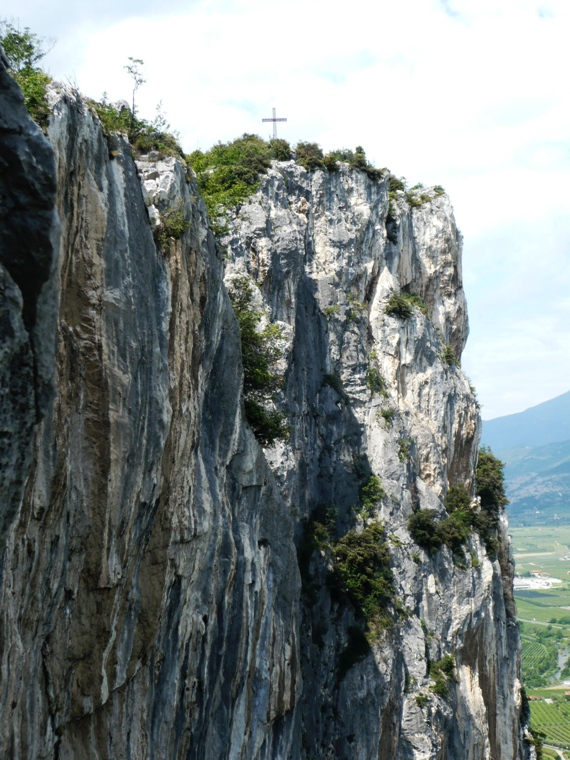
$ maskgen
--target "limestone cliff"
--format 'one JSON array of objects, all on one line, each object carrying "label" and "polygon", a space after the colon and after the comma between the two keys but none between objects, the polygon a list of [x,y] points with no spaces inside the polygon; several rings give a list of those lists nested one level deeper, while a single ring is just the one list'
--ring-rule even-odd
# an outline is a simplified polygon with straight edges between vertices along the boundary
[{"label": "limestone cliff", "polygon": [[[97,118],[74,91],[52,88],[48,144],[28,119],[9,78],[2,72],[2,156],[2,210],[11,188],[20,187],[31,220],[21,226],[30,241],[11,231],[12,215],[2,214],[2,382],[2,514],[4,519],[0,635],[1,756],[17,758],[243,758],[517,759],[529,756],[520,722],[519,644],[511,592],[512,569],[505,523],[501,524],[499,556],[491,562],[475,533],[469,540],[468,565],[457,565],[446,547],[432,556],[413,543],[406,520],[418,506],[442,512],[448,484],[472,485],[480,423],[474,398],[462,371],[445,360],[447,345],[459,356],[468,333],[460,269],[460,240],[446,196],[412,209],[402,194],[389,208],[388,184],[342,164],[337,172],[307,172],[292,162],[274,163],[256,195],[229,220],[230,232],[217,246],[192,173],[175,159],[134,161],[127,141],[116,137],[111,154]],[[372,473],[381,479],[385,492],[374,514],[385,523],[398,603],[392,626],[372,640],[372,649],[345,668],[339,667],[356,620],[354,608],[330,592],[327,551],[312,552],[302,587],[297,553],[315,508],[332,506],[340,534],[363,525],[355,510],[361,486]],[[285,348],[281,403],[291,426],[290,441],[263,451],[244,418],[239,330],[223,282],[244,273],[259,284],[258,305],[282,330]],[[157,247],[151,228],[170,209],[182,210],[189,227],[182,237]],[[404,321],[385,312],[390,293],[404,289],[422,296],[427,307]],[[429,663],[453,653],[456,664],[447,697],[430,690]],[[40,277],[36,253],[46,256]],[[371,378],[382,379],[381,394]]]}]

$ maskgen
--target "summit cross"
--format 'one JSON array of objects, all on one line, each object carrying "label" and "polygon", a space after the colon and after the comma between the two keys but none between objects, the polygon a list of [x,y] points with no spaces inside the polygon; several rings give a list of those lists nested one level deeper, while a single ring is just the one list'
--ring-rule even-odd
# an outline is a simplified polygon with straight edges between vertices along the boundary
[{"label": "summit cross", "polygon": [[273,107],[272,112],[273,115],[272,118],[263,118],[261,122],[273,122],[273,140],[277,139],[277,126],[276,122],[285,122],[288,120],[285,118],[276,118],[276,109]]}]

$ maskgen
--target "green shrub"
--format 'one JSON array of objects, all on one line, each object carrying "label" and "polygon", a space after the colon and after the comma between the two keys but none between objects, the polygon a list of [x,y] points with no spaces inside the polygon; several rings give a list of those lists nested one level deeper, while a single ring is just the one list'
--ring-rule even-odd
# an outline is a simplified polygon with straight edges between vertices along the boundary
[{"label": "green shrub", "polygon": [[429,673],[430,677],[434,682],[431,689],[434,693],[443,698],[447,697],[449,684],[453,677],[455,666],[455,659],[453,655],[447,654],[439,660],[430,664]]},{"label": "green shrub", "polygon": [[157,243],[161,248],[165,249],[169,244],[171,240],[178,240],[189,228],[190,224],[185,217],[185,212],[181,202],[174,207],[164,212],[160,215],[160,225],[155,229],[154,236]]},{"label": "green shrub", "polygon": [[326,315],[324,316],[330,317],[338,315],[340,312],[340,308],[338,304],[336,304],[324,308],[322,312]]},{"label": "green shrub", "polygon": [[460,366],[460,362],[455,353],[453,347],[449,344],[445,344],[440,355],[443,362],[450,366]]},{"label": "green shrub", "polygon": [[448,513],[450,513],[457,511],[469,511],[471,507],[471,498],[467,489],[463,486],[451,486],[448,490],[445,499],[445,506]]},{"label": "green shrub", "polygon": [[386,383],[379,370],[375,366],[368,367],[366,385],[371,392],[372,396],[379,394],[385,396],[387,395],[387,388]]},{"label": "green shrub", "polygon": [[435,521],[435,511],[430,509],[420,509],[412,514],[408,521],[408,530],[415,543],[431,551],[436,551],[442,546],[442,540],[437,529],[437,524]]},{"label": "green shrub", "polygon": [[459,512],[455,512],[449,517],[437,524],[437,532],[442,544],[446,545],[453,553],[459,555],[463,554],[462,549],[470,534],[471,530],[471,522],[469,513]]},{"label": "green shrub", "polygon": [[137,154],[147,154],[154,151],[158,154],[157,158],[161,159],[169,156],[173,156],[183,158],[184,154],[182,149],[175,137],[171,134],[154,130],[151,125],[149,128],[144,129],[141,133],[134,137],[133,146]]},{"label": "green shrub", "polygon": [[392,294],[389,299],[386,306],[385,312],[390,315],[405,319],[409,318],[413,312],[413,307],[409,300],[403,297],[402,295]]},{"label": "green shrub", "polygon": [[50,112],[46,95],[47,85],[53,80],[44,72],[37,65],[46,54],[44,39],[33,33],[26,26],[22,32],[10,22],[3,20],[0,24],[0,43],[4,50],[12,75],[22,90],[25,105],[32,119],[42,128],[46,128]]},{"label": "green shrub", "polygon": [[292,153],[290,145],[285,139],[275,138],[269,142],[270,158],[279,161],[286,161],[292,159]]},{"label": "green shrub", "polygon": [[410,457],[410,451],[412,443],[411,439],[403,439],[399,441],[398,457],[400,461],[407,461]]},{"label": "green shrub", "polygon": [[211,218],[223,215],[226,210],[241,204],[258,189],[261,177],[271,165],[271,145],[256,135],[246,134],[229,143],[214,145],[207,153],[198,150],[187,156],[187,160],[196,173],[198,185]]},{"label": "green shrub", "polygon": [[381,483],[381,479],[375,475],[371,475],[367,481],[360,489],[361,511],[362,515],[366,518],[371,518],[381,500],[385,499],[387,495]]},{"label": "green shrub", "polygon": [[387,426],[391,425],[391,424],[396,413],[396,409],[392,407],[388,407],[380,410],[380,414],[386,423]]},{"label": "green shrub", "polygon": [[420,207],[433,200],[433,197],[427,193],[419,192],[423,187],[423,185],[419,184],[406,191],[406,199],[408,203],[411,207]]},{"label": "green shrub", "polygon": [[263,447],[272,447],[278,440],[285,441],[288,439],[290,430],[286,422],[286,416],[278,410],[274,410],[268,409],[266,404],[254,398],[245,398],[244,403],[246,418],[254,434]]},{"label": "green shrub", "polygon": [[[104,99],[101,103],[90,99],[89,103],[90,107],[95,111],[101,123],[103,134],[108,137],[117,132],[129,135],[131,131],[131,113],[129,109],[125,107],[120,110],[110,104]],[[135,126],[138,135],[138,123]],[[140,128],[142,131],[142,124]]]},{"label": "green shrub", "polygon": [[310,171],[321,168],[325,168],[323,151],[317,143],[298,142],[295,149],[296,155],[296,162],[308,171]]},{"label": "green shrub", "polygon": [[52,80],[46,73],[38,69],[25,69],[13,75],[20,87],[24,96],[24,103],[31,117],[37,124],[43,128],[47,127],[50,112],[47,100],[47,86]]},{"label": "green shrub", "polygon": [[325,167],[330,171],[336,171],[338,168],[338,161],[348,163],[351,167],[359,170],[365,172],[370,179],[377,180],[382,179],[387,170],[385,169],[378,169],[368,162],[364,150],[361,146],[357,146],[354,151],[347,149],[342,149],[333,151],[325,156],[324,161]]},{"label": "green shrub", "polygon": [[428,192],[421,192],[424,190],[424,186],[420,183],[419,183],[406,191],[406,200],[411,207],[419,207],[434,200],[436,198],[444,194],[444,189],[439,185],[435,186]]},{"label": "green shrub", "polygon": [[[449,488],[445,501],[449,517],[437,523],[434,510],[419,510],[410,517],[408,524],[408,530],[416,543],[431,551],[437,551],[441,545],[447,545],[458,557],[464,556],[463,547],[472,530],[476,531],[485,545],[488,556],[494,557],[498,548],[497,529],[501,510],[508,502],[504,493],[503,476],[503,464],[493,456],[489,449],[482,448],[479,453],[476,481],[476,491],[480,499],[480,508],[472,507],[469,494],[463,486],[453,486]],[[477,567],[479,563],[472,560],[472,566]]]},{"label": "green shrub", "polygon": [[352,531],[338,541],[333,548],[334,565],[333,574],[337,590],[352,603],[357,613],[370,623],[381,622],[383,617],[382,612],[394,598],[393,576],[390,566],[390,555],[384,537],[383,526],[378,522],[373,522],[358,533]]},{"label": "green shrub", "polygon": [[25,27],[23,31],[10,22],[3,19],[0,23],[0,42],[2,46],[10,68],[14,72],[19,72],[26,69],[34,69],[39,62],[48,52],[45,47],[46,40],[31,32],[30,27]]},{"label": "green shrub", "polygon": [[183,159],[184,155],[183,150],[173,135],[162,129],[157,129],[157,123],[167,126],[164,118],[160,113],[154,123],[139,118],[127,108],[118,109],[104,98],[101,102],[92,100],[88,103],[97,115],[101,123],[103,134],[108,138],[117,133],[126,134],[131,145],[136,154],[141,155],[156,150],[159,159],[169,156],[173,156]]},{"label": "green shrub", "polygon": [[389,192],[393,193],[397,191],[406,191],[406,183],[405,178],[399,178],[393,175],[391,175],[389,179]]},{"label": "green shrub", "polygon": [[416,696],[416,702],[419,707],[422,708],[426,706],[429,700],[429,699],[428,695],[424,693],[421,693]]},{"label": "green shrub", "polygon": [[504,464],[494,456],[489,447],[480,447],[476,472],[476,493],[480,497],[481,507],[491,514],[498,517],[503,508],[509,503],[504,490]]},{"label": "green shrub", "polygon": [[415,293],[403,291],[399,294],[393,293],[388,300],[385,310],[386,314],[398,317],[402,319],[407,319],[412,315],[414,306],[418,307],[422,313],[427,313],[427,308],[422,297]]},{"label": "green shrub", "polygon": [[492,558],[498,549],[497,528],[501,512],[508,503],[504,488],[504,464],[494,456],[489,447],[482,447],[479,451],[476,473],[476,493],[480,499],[480,509],[474,516],[473,526],[486,546],[487,552]]},{"label": "green shrub", "polygon": [[245,277],[235,277],[228,290],[240,328],[244,382],[243,386],[246,417],[255,435],[264,446],[272,446],[277,440],[287,440],[289,432],[285,415],[272,408],[278,391],[281,386],[281,379],[273,371],[274,364],[283,356],[277,342],[281,336],[280,328],[271,324],[262,330],[257,329],[263,315],[253,307],[253,292],[251,282]]},{"label": "green shrub", "polygon": [[434,509],[420,509],[411,515],[408,521],[408,530],[416,544],[432,552],[437,552],[442,545],[446,545],[454,553],[463,554],[462,548],[470,533],[471,524],[469,515],[466,520],[463,512],[457,512],[440,522],[436,522]]},{"label": "green shrub", "polygon": [[365,316],[366,312],[366,305],[357,299],[352,293],[347,293],[347,300],[349,307],[345,312],[347,323],[355,322]]},{"label": "green shrub", "polygon": [[334,153],[329,153],[324,156],[323,162],[324,167],[329,173],[333,172],[338,171],[339,167],[338,165],[338,161]]}]

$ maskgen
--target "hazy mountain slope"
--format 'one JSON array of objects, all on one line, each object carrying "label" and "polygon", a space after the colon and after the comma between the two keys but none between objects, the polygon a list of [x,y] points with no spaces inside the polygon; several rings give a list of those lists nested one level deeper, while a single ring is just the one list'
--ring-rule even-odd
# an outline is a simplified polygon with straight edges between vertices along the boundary
[{"label": "hazy mountain slope", "polygon": [[519,413],[497,418],[489,421],[484,421],[482,439],[483,444],[488,445],[496,452],[523,446],[542,446],[551,443],[570,440],[570,391],[564,394]]},{"label": "hazy mountain slope", "polygon": [[513,524],[550,522],[554,519],[566,522],[570,521],[570,440],[539,447],[524,447],[498,452],[498,456],[505,462],[505,469],[507,492],[510,502],[509,511]]},{"label": "hazy mountain slope", "polygon": [[541,523],[557,519],[570,522],[570,391],[518,414],[498,418],[483,423],[482,443],[490,446],[498,457],[504,461],[507,492],[510,502],[509,511],[513,524],[534,522]]}]

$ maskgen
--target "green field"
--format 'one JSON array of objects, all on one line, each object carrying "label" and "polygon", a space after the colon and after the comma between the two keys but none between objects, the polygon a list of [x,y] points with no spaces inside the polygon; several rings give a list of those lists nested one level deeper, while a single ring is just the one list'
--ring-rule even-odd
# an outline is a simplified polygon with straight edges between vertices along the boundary
[{"label": "green field", "polygon": [[543,760],[559,760],[559,756],[557,752],[556,751],[546,747],[547,748],[543,748]]},{"label": "green field", "polygon": [[[561,580],[561,584],[549,589],[517,590],[515,595],[521,631],[523,680],[529,697],[539,697],[550,702],[531,700],[531,728],[545,733],[545,743],[570,750],[570,702],[563,696],[566,690],[570,691],[570,684],[564,689],[564,680],[570,681],[570,668],[566,665],[570,651],[570,526],[555,524],[550,526],[514,527],[510,529],[517,575],[527,576],[533,571],[540,571]],[[545,749],[543,757],[548,759],[558,757],[554,750]]]},{"label": "green field", "polygon": [[552,744],[563,748],[570,749],[570,703],[561,701],[557,701],[550,704],[543,702],[531,702],[531,728],[539,730],[545,734],[545,743]]},{"label": "green field", "polygon": [[524,575],[533,571],[541,571],[564,582],[551,590],[517,591],[516,596],[519,619],[529,621],[543,623],[556,622],[570,627],[570,526],[555,526],[515,527],[511,528],[510,533],[512,538],[517,574]]}]

